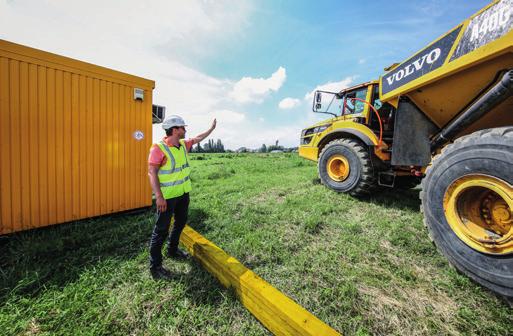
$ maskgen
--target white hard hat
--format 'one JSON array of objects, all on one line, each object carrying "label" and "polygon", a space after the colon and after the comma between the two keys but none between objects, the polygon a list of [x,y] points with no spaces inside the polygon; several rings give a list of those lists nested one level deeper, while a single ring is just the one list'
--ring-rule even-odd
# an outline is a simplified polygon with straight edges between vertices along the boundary
[{"label": "white hard hat", "polygon": [[175,115],[171,115],[171,116],[166,117],[162,124],[162,128],[166,130],[172,127],[176,127],[187,126],[185,123],[184,119],[179,116]]}]

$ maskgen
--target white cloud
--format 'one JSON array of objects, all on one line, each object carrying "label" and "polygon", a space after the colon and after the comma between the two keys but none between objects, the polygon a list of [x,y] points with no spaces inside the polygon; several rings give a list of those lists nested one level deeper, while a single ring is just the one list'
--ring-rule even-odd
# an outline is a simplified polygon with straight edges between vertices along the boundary
[{"label": "white cloud", "polygon": [[246,117],[244,113],[228,110],[219,110],[212,113],[213,117],[217,118],[217,120],[223,124],[239,124],[244,121]]},{"label": "white cloud", "polygon": [[349,76],[338,82],[330,82],[320,85],[319,85],[313,90],[305,94],[305,95],[304,99],[310,101],[313,99],[314,95],[317,90],[332,92],[338,92],[343,89],[349,87],[353,82],[356,77],[357,76]]},{"label": "white cloud", "polygon": [[269,78],[260,78],[244,77],[235,84],[232,91],[230,92],[229,97],[240,103],[246,103],[253,102],[258,103],[262,102],[264,97],[268,95],[269,93],[278,91],[286,80],[286,69],[280,66]]},{"label": "white cloud", "polygon": [[[116,56],[115,69],[128,63],[120,58],[115,49],[121,45],[128,47],[133,51],[152,49],[170,43],[177,49],[187,43],[187,49],[191,50],[205,42],[214,39],[227,39],[240,31],[236,27],[245,26],[245,19],[250,6],[241,1],[234,5],[226,1],[207,2],[198,0],[183,2],[159,1],[146,2],[133,0],[119,1],[103,1],[99,0],[83,1],[70,1],[44,0],[35,2],[26,0],[12,1],[0,0],[1,7],[0,17],[1,35],[40,48],[48,49],[82,59],[91,58],[96,61],[105,54]],[[123,54],[129,61],[131,55]],[[226,11],[226,5],[230,5],[230,11]]]},{"label": "white cloud", "polygon": [[278,106],[279,106],[280,109],[291,109],[300,105],[301,104],[301,100],[299,99],[287,97],[280,101]]},{"label": "white cloud", "polygon": [[[171,50],[178,49],[187,54],[209,53],[215,48],[203,48],[205,44],[239,38],[252,9],[246,1],[239,1],[235,4],[228,1],[212,1],[190,0],[186,2],[157,1],[147,2],[128,0],[121,2],[107,2],[96,0],[85,2],[48,0],[35,2],[26,0],[14,1],[0,0],[0,38],[107,67],[154,80],[157,84],[152,96],[154,103],[166,106],[168,114],[181,114],[190,125],[189,131],[193,136],[209,127],[212,118],[216,117],[221,125],[242,124],[246,118],[245,113],[231,110],[226,98],[236,83],[225,79],[212,77],[187,65]],[[155,141],[164,135],[160,125],[153,125]],[[221,126],[215,134],[223,139],[223,131]],[[238,133],[244,133],[243,128],[237,128]]]},{"label": "white cloud", "polygon": [[244,140],[247,142],[249,148],[258,148],[264,143],[267,145],[275,144],[278,139],[279,144],[288,147],[299,146],[299,139],[301,128],[291,125],[289,126],[283,126],[270,128],[260,129],[257,131],[249,133]]},{"label": "white cloud", "polygon": [[[272,125],[271,120],[264,120],[265,115],[250,115],[239,108],[241,101],[257,102],[281,88],[286,79],[286,69],[280,66],[270,77],[257,78],[245,77],[238,81],[213,77],[190,66],[184,56],[216,53],[215,47],[223,46],[224,41],[236,40],[242,36],[252,9],[246,2],[212,1],[190,0],[186,2],[157,1],[147,2],[132,0],[109,2],[94,0],[85,2],[49,0],[35,1],[22,0],[16,1],[0,0],[0,38],[22,44],[155,80],[156,86],[153,95],[154,103],[166,106],[168,114],[180,114],[188,124],[188,135],[193,136],[208,129],[213,118],[217,118],[218,126],[211,137],[215,139],[221,139],[227,148],[233,149],[243,146],[254,148],[260,147],[262,143],[270,144],[277,140],[285,146],[297,146],[300,129],[307,125],[305,120],[294,122],[287,126]],[[153,140],[160,139],[164,134],[160,124],[153,126]],[[182,50],[180,56],[174,49]]]},{"label": "white cloud", "polygon": [[366,62],[366,60],[367,59],[363,58],[358,60],[358,64],[365,64]]}]

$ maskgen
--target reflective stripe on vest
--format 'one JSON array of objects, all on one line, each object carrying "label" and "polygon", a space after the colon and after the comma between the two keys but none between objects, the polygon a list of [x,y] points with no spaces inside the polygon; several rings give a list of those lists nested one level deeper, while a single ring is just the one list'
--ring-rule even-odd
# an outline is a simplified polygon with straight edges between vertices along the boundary
[{"label": "reflective stripe on vest", "polygon": [[167,187],[174,186],[182,184],[190,179],[189,176],[188,176],[183,179],[176,181],[172,182],[160,183],[160,186],[163,187]]},{"label": "reflective stripe on vest", "polygon": [[163,152],[167,159],[166,163],[159,169],[158,174],[160,188],[165,199],[178,197],[192,190],[192,187],[189,175],[190,174],[190,170],[187,153],[184,141],[180,139],[180,148],[172,147],[168,147],[166,143],[162,141],[158,145]]},{"label": "reflective stripe on vest", "polygon": [[[163,141],[162,140],[160,144],[164,146],[159,146],[162,148],[167,152],[168,160],[170,159],[171,161],[171,166],[174,167],[170,170],[172,171],[175,168],[176,164],[175,158],[174,157],[166,143]],[[161,173],[159,169],[159,174]]]},{"label": "reflective stripe on vest", "polygon": [[159,170],[158,174],[171,174],[177,172],[179,172],[184,169],[190,166],[189,165],[188,163],[187,163],[183,165],[183,166],[168,170],[162,169]]}]

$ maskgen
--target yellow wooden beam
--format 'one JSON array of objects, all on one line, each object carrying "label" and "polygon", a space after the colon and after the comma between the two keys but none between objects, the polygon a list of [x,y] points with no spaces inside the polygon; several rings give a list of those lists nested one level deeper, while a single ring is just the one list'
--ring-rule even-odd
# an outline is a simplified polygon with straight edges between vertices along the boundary
[{"label": "yellow wooden beam", "polygon": [[186,226],[181,236],[181,241],[194,257],[227,288],[233,288],[237,296],[247,309],[269,330],[276,335],[340,335],[340,334],[265,281],[234,258],[227,254],[221,249],[188,226]]}]

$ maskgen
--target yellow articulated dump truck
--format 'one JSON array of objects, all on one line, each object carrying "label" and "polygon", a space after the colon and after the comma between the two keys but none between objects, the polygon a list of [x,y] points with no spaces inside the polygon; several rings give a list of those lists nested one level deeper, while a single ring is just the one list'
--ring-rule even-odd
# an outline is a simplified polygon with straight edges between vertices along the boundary
[{"label": "yellow articulated dump truck", "polygon": [[334,93],[318,91],[314,94],[313,112],[330,113],[333,117],[304,129],[301,135],[300,156],[318,162],[318,173],[323,184],[334,190],[356,196],[369,195],[385,188],[412,188],[422,182],[421,205],[429,235],[442,253],[456,268],[487,288],[512,300],[513,294],[513,0],[495,1],[402,63],[390,66],[378,80],[365,83]]}]

